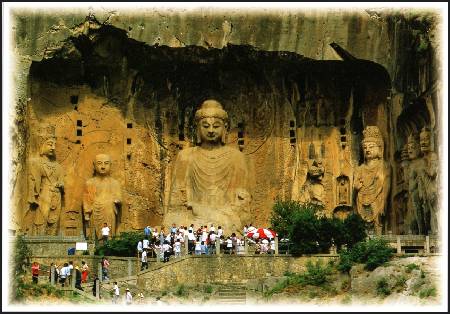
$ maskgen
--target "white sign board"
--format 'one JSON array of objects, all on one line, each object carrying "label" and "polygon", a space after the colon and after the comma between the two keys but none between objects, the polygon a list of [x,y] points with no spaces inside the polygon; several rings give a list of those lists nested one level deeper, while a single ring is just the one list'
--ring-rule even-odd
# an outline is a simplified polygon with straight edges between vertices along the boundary
[{"label": "white sign board", "polygon": [[87,242],[76,242],[76,250],[86,251],[87,249]]}]

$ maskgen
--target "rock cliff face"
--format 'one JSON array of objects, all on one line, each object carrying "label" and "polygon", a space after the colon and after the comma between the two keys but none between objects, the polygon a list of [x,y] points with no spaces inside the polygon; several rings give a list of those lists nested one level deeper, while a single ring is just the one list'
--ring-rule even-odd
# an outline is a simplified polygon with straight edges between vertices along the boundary
[{"label": "rock cliff face", "polygon": [[119,231],[160,224],[167,209],[173,163],[179,151],[195,144],[194,113],[203,100],[213,98],[221,102],[230,119],[227,145],[240,149],[252,162],[255,185],[251,201],[252,224],[267,225],[274,198],[300,199],[311,166],[320,162],[323,167],[323,202],[326,215],[344,215],[354,208],[353,172],[355,167],[364,162],[361,144],[363,129],[371,124],[378,127],[384,140],[384,159],[390,163],[394,173],[384,221],[384,231],[405,232],[403,219],[409,208],[402,202],[405,198],[398,156],[409,133],[428,125],[439,135],[439,55],[435,53],[440,42],[432,37],[439,22],[436,15],[424,12],[411,17],[401,12],[344,11],[248,12],[230,10],[219,12],[203,9],[194,12],[153,10],[147,9],[140,12],[122,11],[100,12],[67,11],[53,12],[15,10],[13,32],[17,53],[14,71],[16,88],[15,102],[17,126],[14,130],[15,148],[13,158],[13,195],[17,230],[29,206],[21,195],[27,194],[26,161],[37,153],[38,144],[32,131],[43,122],[56,125],[56,158],[66,171],[65,213],[61,219],[61,230],[66,234],[78,234],[82,230],[81,199],[84,183],[92,174],[95,154],[106,152],[112,156],[111,175],[119,180],[124,189],[124,200]]}]

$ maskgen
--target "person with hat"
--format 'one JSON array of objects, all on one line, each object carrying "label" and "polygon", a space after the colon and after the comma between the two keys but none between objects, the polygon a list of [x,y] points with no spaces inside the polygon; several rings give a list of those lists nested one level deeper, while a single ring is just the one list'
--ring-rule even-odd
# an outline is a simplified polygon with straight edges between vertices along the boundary
[{"label": "person with hat", "polygon": [[126,287],[125,292],[126,290],[125,299],[127,305],[131,305],[132,304],[132,300],[133,298],[131,293],[128,287],[127,289]]}]

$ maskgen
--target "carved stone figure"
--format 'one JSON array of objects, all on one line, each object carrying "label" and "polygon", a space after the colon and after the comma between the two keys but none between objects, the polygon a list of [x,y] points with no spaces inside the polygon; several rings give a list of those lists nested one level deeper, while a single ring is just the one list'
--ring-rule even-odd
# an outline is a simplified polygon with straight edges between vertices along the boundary
[{"label": "carved stone figure", "polygon": [[325,204],[325,193],[324,187],[322,181],[324,174],[324,169],[323,164],[321,160],[315,160],[309,165],[308,169],[307,178],[305,184],[302,186],[300,194],[300,201],[302,202],[314,204],[324,208]]},{"label": "carved stone figure", "polygon": [[408,207],[407,218],[408,232],[415,234],[424,234],[425,223],[424,220],[424,214],[421,202],[419,196],[419,176],[420,170],[422,167],[423,160],[419,158],[420,152],[417,136],[418,135],[412,134],[408,137],[407,148],[408,146],[408,153],[410,162],[408,168],[408,194],[407,209]]},{"label": "carved stone figure", "polygon": [[350,205],[350,184],[349,179],[346,175],[342,175],[337,178],[337,186],[338,194],[337,192],[338,198],[338,205]]},{"label": "carved stone figure", "polygon": [[375,126],[367,126],[363,132],[363,139],[362,144],[364,155],[364,163],[355,169],[354,182],[354,187],[357,193],[356,200],[357,209],[362,218],[368,222],[373,223],[376,234],[382,234],[383,218],[385,214],[386,207],[386,203],[390,187],[390,167],[383,159],[383,153],[384,143],[379,129]]},{"label": "carved stone figure", "polygon": [[91,239],[96,236],[98,239],[102,238],[101,230],[105,222],[110,228],[110,236],[115,235],[117,224],[122,202],[122,197],[121,186],[119,182],[110,176],[111,162],[111,157],[106,154],[100,154],[95,157],[94,166],[94,176],[86,181],[83,199],[83,205],[84,219],[86,223],[86,235]]},{"label": "carved stone figure", "polygon": [[174,223],[203,225],[212,223],[220,225],[230,232],[235,231],[240,231],[249,218],[249,204],[251,200],[251,195],[249,187],[249,170],[243,153],[236,149],[226,146],[226,135],[228,124],[228,115],[223,109],[220,103],[215,100],[206,100],[196,112],[195,117],[197,132],[197,146],[180,151],[177,157],[172,175],[172,184],[170,193],[169,206],[164,218],[164,225],[170,225]]},{"label": "carved stone figure", "polygon": [[425,227],[425,232],[430,232],[433,234],[438,234],[438,215],[437,211],[438,207],[437,204],[438,200],[437,189],[437,182],[438,160],[437,154],[434,152],[431,143],[431,131],[427,128],[422,128],[420,135],[420,150],[423,155],[422,166],[419,171],[418,182],[419,199],[423,207]]},{"label": "carved stone figure", "polygon": [[55,146],[56,142],[55,129],[52,125],[41,126],[39,133],[40,145],[39,157],[32,158],[29,163],[29,181],[28,185],[29,189],[28,201],[29,207],[26,215],[29,217],[24,219],[31,225],[25,226],[25,230],[31,231],[31,235],[57,235],[60,223],[60,219],[64,189],[64,177],[63,170],[59,163],[55,160]]}]

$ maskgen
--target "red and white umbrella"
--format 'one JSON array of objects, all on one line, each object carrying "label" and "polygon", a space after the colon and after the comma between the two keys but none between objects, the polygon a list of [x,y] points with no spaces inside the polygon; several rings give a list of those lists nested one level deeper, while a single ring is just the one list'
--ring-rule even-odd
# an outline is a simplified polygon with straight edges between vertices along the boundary
[{"label": "red and white umbrella", "polygon": [[276,234],[277,235],[275,231],[269,229],[263,228],[258,228],[247,233],[246,236],[250,238],[257,239],[259,238],[264,239],[270,239],[275,238]]}]

